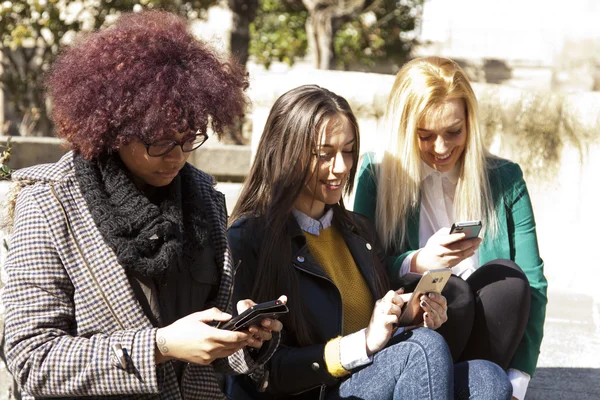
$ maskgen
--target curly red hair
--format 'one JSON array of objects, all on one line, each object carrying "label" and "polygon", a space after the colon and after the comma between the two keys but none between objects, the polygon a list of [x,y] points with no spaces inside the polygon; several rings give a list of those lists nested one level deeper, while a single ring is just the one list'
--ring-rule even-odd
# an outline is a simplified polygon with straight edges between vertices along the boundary
[{"label": "curly red hair", "polygon": [[148,143],[177,132],[206,132],[208,124],[219,137],[224,128],[234,123],[237,118],[243,116],[247,103],[244,91],[248,86],[247,72],[233,60],[225,61],[209,46],[193,36],[185,19],[164,11],[146,11],[139,13],[122,14],[114,27],[87,35],[68,48],[57,58],[46,80],[46,86],[52,102],[52,118],[56,127],[56,136],[64,138],[85,158],[92,159],[108,151],[115,150],[136,138]]}]

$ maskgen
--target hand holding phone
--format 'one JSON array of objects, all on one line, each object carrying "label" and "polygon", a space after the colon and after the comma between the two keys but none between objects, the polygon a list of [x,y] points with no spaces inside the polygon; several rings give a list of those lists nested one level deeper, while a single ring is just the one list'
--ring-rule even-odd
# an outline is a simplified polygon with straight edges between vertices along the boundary
[{"label": "hand holding phone", "polygon": [[[451,276],[451,270],[444,268],[442,269],[428,270],[422,276],[414,290],[406,301],[401,315],[398,322],[398,326],[405,326],[419,324],[423,322],[423,310],[420,304],[422,295],[426,295],[430,293],[435,293],[440,294]],[[401,295],[404,299],[408,294],[404,295]]]},{"label": "hand holding phone", "polygon": [[260,321],[268,318],[273,319],[277,319],[282,315],[290,311],[288,308],[280,299],[272,301],[261,303],[250,307],[237,316],[228,321],[219,328],[223,329],[235,331],[248,329],[252,325],[260,325]]},{"label": "hand holding phone", "polygon": [[[465,259],[473,255],[482,242],[477,236],[482,226],[478,226],[479,221],[475,221],[460,224],[465,224],[471,229],[467,229],[463,226],[458,226],[458,223],[454,224],[450,234],[447,227],[440,229],[428,239],[426,245],[420,249],[412,256],[411,265],[411,272],[416,272],[422,274],[428,270],[444,268],[453,268]],[[464,233],[467,237],[457,234]]]}]

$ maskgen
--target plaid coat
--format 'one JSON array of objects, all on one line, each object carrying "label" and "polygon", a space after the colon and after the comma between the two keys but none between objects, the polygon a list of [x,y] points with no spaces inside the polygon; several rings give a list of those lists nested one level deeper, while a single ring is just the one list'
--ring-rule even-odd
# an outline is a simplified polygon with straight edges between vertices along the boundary
[{"label": "plaid coat", "polygon": [[[75,177],[71,152],[67,153],[59,162],[21,170],[13,174],[13,180],[27,180],[28,185],[21,190],[16,201],[14,230],[5,269],[9,278],[2,298],[6,309],[5,333],[8,367],[22,389],[25,398],[48,397],[112,396],[131,399],[224,399],[216,379],[215,371],[231,374],[248,373],[260,367],[273,353],[279,342],[279,334],[266,344],[255,361],[246,350],[241,350],[228,358],[216,360],[211,366],[187,364],[179,386],[172,364],[167,362],[157,366],[154,359],[156,330],[144,313],[114,252],[104,241],[92,218]],[[211,228],[211,237],[221,274],[217,299],[205,308],[213,306],[230,312],[234,270],[226,236],[226,211],[223,194],[214,189],[212,176],[195,169],[196,182],[208,204],[207,215]]]}]

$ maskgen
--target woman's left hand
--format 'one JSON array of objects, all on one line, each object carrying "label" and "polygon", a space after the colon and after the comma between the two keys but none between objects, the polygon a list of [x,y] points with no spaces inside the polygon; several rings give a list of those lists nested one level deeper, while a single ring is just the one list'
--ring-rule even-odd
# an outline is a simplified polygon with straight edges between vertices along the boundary
[{"label": "woman's left hand", "polygon": [[[252,348],[260,349],[265,341],[271,340],[273,331],[277,332],[282,331],[283,325],[278,319],[266,318],[262,320],[260,325],[252,325],[247,329],[255,341],[247,345]],[[236,307],[239,315],[240,314],[252,306],[257,304],[252,300],[248,299],[238,301]],[[284,305],[287,301],[287,297],[283,294],[279,299]]]},{"label": "woman's left hand", "polygon": [[420,305],[424,312],[423,318],[424,322],[424,326],[433,330],[438,328],[447,321],[447,303],[446,299],[442,294],[430,293],[427,295],[422,295],[420,299],[421,300]]}]

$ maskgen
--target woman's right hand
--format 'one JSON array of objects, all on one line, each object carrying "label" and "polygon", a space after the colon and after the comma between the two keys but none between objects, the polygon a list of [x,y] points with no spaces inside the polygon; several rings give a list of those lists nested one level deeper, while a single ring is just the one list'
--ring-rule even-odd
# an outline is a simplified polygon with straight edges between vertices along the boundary
[{"label": "woman's right hand", "polygon": [[172,359],[176,359],[202,365],[208,365],[216,359],[228,357],[247,345],[252,344],[256,341],[248,331],[239,332],[220,329],[207,325],[207,322],[217,321],[226,322],[233,316],[214,307],[200,312],[194,313],[180,319],[165,327],[158,329],[156,336],[156,364]]},{"label": "woman's right hand", "polygon": [[450,228],[442,228],[429,238],[425,246],[416,252],[413,257],[411,263],[411,271],[423,274],[426,270],[445,268],[452,268],[457,265],[462,261],[472,256],[481,244],[482,238],[464,239],[465,233],[460,233],[448,234]]},{"label": "woman's right hand", "polygon": [[376,302],[370,321],[365,333],[366,339],[366,349],[369,356],[383,349],[391,337],[400,316],[402,307],[404,302],[400,296],[403,292],[403,288],[395,292],[389,290],[384,297]]}]

